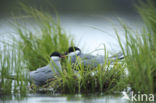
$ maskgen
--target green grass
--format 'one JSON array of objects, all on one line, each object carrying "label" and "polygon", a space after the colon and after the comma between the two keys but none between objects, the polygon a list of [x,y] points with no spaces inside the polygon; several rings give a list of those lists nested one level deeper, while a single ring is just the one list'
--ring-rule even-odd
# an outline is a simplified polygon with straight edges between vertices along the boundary
[{"label": "green grass", "polygon": [[[40,67],[47,65],[50,59],[50,54],[55,51],[59,51],[60,53],[64,53],[67,49],[69,46],[73,45],[72,38],[71,36],[67,36],[66,34],[61,27],[59,22],[59,18],[57,16],[55,21],[49,14],[47,14],[42,12],[38,10],[30,8],[24,5],[22,5],[22,6],[28,15],[30,15],[31,19],[32,19],[37,22],[38,28],[36,31],[35,31],[35,28],[34,29],[35,32],[37,32],[37,33],[32,33],[30,30],[25,30],[24,32],[22,27],[21,29],[21,25],[17,25],[17,33],[19,37],[18,40],[14,40],[16,41],[16,44],[22,54],[24,62],[29,70],[34,70]],[[39,35],[38,33],[38,31],[37,30],[39,30]]]},{"label": "green grass", "polygon": [[[156,10],[155,6],[151,3],[146,4],[142,3],[138,6],[138,10],[143,19],[145,23],[145,27],[141,33],[135,32],[127,27],[126,25],[122,24],[125,31],[125,36],[126,42],[125,46],[123,46],[117,31],[118,40],[123,53],[124,53],[125,57],[124,61],[120,62],[118,61],[114,61],[114,65],[112,66],[109,61],[104,63],[104,64],[92,69],[86,67],[80,62],[83,61],[79,59],[77,64],[72,64],[67,60],[62,61],[62,67],[63,69],[59,76],[53,81],[42,87],[50,88],[53,87],[57,92],[64,93],[108,93],[119,92],[126,88],[129,84],[133,91],[137,92],[139,91],[143,93],[156,93],[156,46]],[[31,17],[35,22],[38,26],[38,30],[34,28],[35,33],[31,31],[16,21],[15,26],[17,31],[17,35],[12,37],[13,45],[6,41],[1,43],[4,43],[4,50],[1,50],[0,59],[0,93],[1,91],[5,94],[11,94],[12,88],[13,88],[14,93],[21,93],[26,94],[28,85],[27,76],[28,71],[34,70],[40,67],[44,66],[48,64],[50,59],[49,55],[54,51],[58,51],[62,53],[66,51],[69,46],[74,45],[72,38],[65,33],[61,27],[60,22],[57,15],[55,19],[50,15],[39,10],[34,9],[26,6],[22,4],[22,8],[26,11],[27,15]],[[14,87],[12,87],[13,80],[7,78],[10,78],[9,74],[10,74],[14,71],[16,75],[16,79],[14,82]],[[105,57],[106,62],[108,58],[108,54],[106,48],[104,51]],[[128,71],[128,75],[125,75],[125,67]],[[15,38],[18,36],[18,39]]]},{"label": "green grass", "polygon": [[[11,69],[9,64],[10,64],[9,56],[10,57],[8,54],[9,54],[5,49],[3,54],[2,50],[1,52],[2,54],[0,56],[0,61],[1,59],[0,64],[0,92],[3,93],[9,93],[7,94],[11,93],[11,87],[12,81],[10,80],[5,80],[5,76],[6,78],[11,70],[9,69]],[[4,57],[5,55],[5,59]]]},{"label": "green grass", "polygon": [[[125,72],[125,68],[122,62],[120,64],[119,61],[114,61],[114,65],[112,67],[109,60],[108,62],[107,60],[107,56],[106,56],[105,61],[103,64],[104,65],[99,65],[98,67],[91,69],[90,66],[85,67],[81,61],[84,61],[80,59],[79,58],[78,63],[74,64],[71,64],[69,60],[65,60],[65,62],[63,66],[64,69],[60,76],[59,76],[53,81],[49,84],[49,88],[54,88],[56,92],[63,93],[104,93],[102,92],[109,93],[113,93],[113,91],[119,91],[124,89],[128,85],[122,84],[121,86],[121,82],[123,82],[126,78]],[[106,51],[105,54],[105,55],[107,55]],[[47,86],[46,84],[45,87]]]},{"label": "green grass", "polygon": [[[3,95],[6,94],[13,94],[11,93],[15,94],[18,93],[22,95],[25,95],[27,91],[26,92],[28,83],[26,76],[27,76],[27,72],[26,74],[25,71],[22,65],[21,59],[22,59],[20,55],[19,53],[18,55],[18,52],[6,45],[5,45],[1,51],[0,60],[1,60],[0,63],[0,91]],[[14,81],[13,81],[10,75],[14,73],[15,75],[16,73],[16,77],[14,78],[18,78]]]},{"label": "green grass", "polygon": [[125,63],[126,63],[129,74],[128,75],[128,82],[133,91],[137,92],[139,91],[143,93],[156,93],[156,82],[155,84],[156,78],[156,45],[156,7],[150,2],[146,3],[142,3],[142,1],[137,7],[138,11],[143,19],[145,24],[145,26],[141,33],[137,32],[133,32],[133,30],[129,29],[126,25],[122,24],[122,26],[125,32],[126,45],[124,46],[121,42],[120,38],[117,32],[116,31],[119,42],[121,48],[124,53],[125,57]]},{"label": "green grass", "polygon": [[[4,46],[4,50],[1,50],[0,59],[0,69],[1,73],[0,78],[0,91],[2,90],[3,94],[11,94],[12,90],[15,94],[20,92],[21,94],[25,94],[28,90],[27,72],[28,74],[30,70],[34,70],[40,67],[44,66],[48,64],[50,59],[50,54],[55,51],[60,51],[58,52],[64,53],[67,49],[69,46],[73,45],[72,39],[71,36],[67,36],[61,27],[60,28],[59,20],[56,21],[58,22],[54,22],[55,20],[49,15],[38,10],[22,5],[27,14],[28,15],[32,17],[30,19],[35,19],[38,25],[38,29],[37,28],[35,32],[35,27],[34,29],[35,33],[29,30],[23,25],[18,22],[18,19],[13,22],[16,25],[13,25],[17,32],[16,35],[9,35],[9,39],[11,40],[5,40],[1,39],[0,42],[1,44],[2,42]],[[12,76],[9,76],[14,72],[16,76],[16,77],[12,78]],[[40,32],[40,34],[36,34],[37,30],[41,31]],[[15,81],[11,79],[16,79]],[[12,87],[13,82],[14,86]]]}]

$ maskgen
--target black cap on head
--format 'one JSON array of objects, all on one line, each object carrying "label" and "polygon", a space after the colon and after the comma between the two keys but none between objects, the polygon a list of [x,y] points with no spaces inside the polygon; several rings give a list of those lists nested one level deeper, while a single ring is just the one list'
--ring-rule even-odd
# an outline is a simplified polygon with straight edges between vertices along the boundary
[{"label": "black cap on head", "polygon": [[61,57],[61,54],[58,52],[57,51],[53,52],[50,56],[50,57],[55,56]]},{"label": "black cap on head", "polygon": [[78,50],[81,52],[81,51],[78,47],[72,46],[74,47],[69,47],[67,52],[64,54],[67,54],[75,51]]}]

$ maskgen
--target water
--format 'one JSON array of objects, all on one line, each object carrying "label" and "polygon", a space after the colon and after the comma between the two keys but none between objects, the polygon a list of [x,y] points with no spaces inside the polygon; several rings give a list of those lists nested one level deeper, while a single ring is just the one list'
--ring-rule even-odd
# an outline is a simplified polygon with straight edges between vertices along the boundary
[{"label": "water", "polygon": [[123,97],[120,95],[112,95],[98,96],[94,94],[95,95],[91,94],[93,95],[86,95],[84,96],[79,94],[77,95],[68,95],[60,96],[62,95],[57,95],[53,96],[55,95],[35,94],[29,94],[28,97],[22,98],[24,99],[19,99],[19,100],[14,98],[11,100],[8,99],[7,101],[5,98],[5,101],[1,100],[0,99],[0,103],[2,102],[5,103],[96,103],[94,102],[99,103],[116,103],[120,102],[121,103],[125,103],[129,101],[126,100],[121,98]]},{"label": "water", "polygon": [[[119,35],[120,35],[122,40],[124,40],[123,31],[119,23],[117,16],[111,15],[90,15],[84,16],[86,15],[76,16],[72,16],[71,14],[70,18],[67,16],[62,16],[61,18],[63,26],[68,32],[70,31],[72,35],[76,38],[76,42],[80,47],[84,49],[84,51],[92,51],[96,49],[97,48],[103,48],[103,45],[105,45],[107,49],[108,50],[113,52],[116,51],[120,51],[120,47],[119,47],[114,29],[115,28],[119,31]],[[137,28],[141,27],[139,26],[141,25],[139,20],[135,20],[139,18],[137,18],[132,16],[131,17],[125,16],[120,16],[123,21],[124,22],[131,27],[136,29]],[[79,42],[80,41],[82,42]]]},{"label": "water", "polygon": [[[113,53],[116,52],[120,51],[120,47],[117,41],[116,35],[114,31],[115,27],[118,31],[122,41],[124,42],[124,33],[118,21],[117,16],[113,15],[83,15],[85,14],[81,15],[69,14],[71,15],[61,15],[60,17],[62,26],[67,33],[67,34],[71,34],[75,39],[75,44],[81,48],[83,52],[91,52],[96,49],[102,49],[105,44],[106,48],[106,49]],[[28,96],[18,100],[14,96],[8,97],[10,96],[6,96],[7,98],[1,95],[0,99],[0,103],[28,103],[96,103],[106,103],[104,102],[113,103],[119,103],[117,102],[124,103],[128,101],[122,99],[122,95],[120,94],[119,96],[113,95],[102,96],[90,95],[86,96],[78,95],[55,95],[41,94],[35,93],[37,94],[28,94]],[[0,39],[8,39],[8,35],[6,34],[14,34],[15,32],[10,25],[8,21],[12,19],[12,18],[7,17],[9,18],[1,18],[0,21]],[[128,25],[136,30],[142,26],[142,24],[139,17],[133,16],[135,15],[131,16],[120,15],[121,19],[125,22],[124,23]],[[101,54],[104,52],[102,51],[97,51],[99,52],[95,52],[92,54]],[[32,29],[30,25],[30,28],[31,30]]]},{"label": "water", "polygon": [[[71,15],[62,15],[60,16],[61,22],[61,24],[66,33],[71,35],[73,36],[75,40],[74,41],[77,46],[81,48],[83,52],[91,52],[95,50],[96,49],[103,49],[104,45],[106,46],[106,49],[113,53],[116,52],[120,51],[120,47],[118,44],[115,32],[114,33],[114,29],[115,27],[118,31],[122,41],[124,42],[124,33],[119,23],[119,18],[126,24],[135,30],[138,30],[142,25],[140,18],[134,15],[130,16],[124,15],[102,15],[98,14],[87,15],[83,14],[79,15],[73,14],[69,14]],[[12,29],[13,25],[10,26],[9,22],[10,18],[2,18],[4,19],[0,19],[0,35],[13,34],[16,32]],[[32,24],[34,27],[34,23],[29,21],[29,19],[25,22],[29,22],[30,23],[26,23],[32,32],[35,29],[31,28]],[[100,54],[104,52],[102,51],[97,51],[92,54]]]}]

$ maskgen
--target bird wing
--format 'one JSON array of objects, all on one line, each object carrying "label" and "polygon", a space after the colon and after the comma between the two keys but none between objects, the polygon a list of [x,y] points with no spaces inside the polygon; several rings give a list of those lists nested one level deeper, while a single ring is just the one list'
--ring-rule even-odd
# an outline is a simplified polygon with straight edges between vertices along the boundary
[{"label": "bird wing", "polygon": [[36,85],[40,85],[44,83],[49,79],[54,77],[54,73],[49,65],[46,66],[41,68],[39,68],[35,71],[30,72],[30,77],[34,82]]}]

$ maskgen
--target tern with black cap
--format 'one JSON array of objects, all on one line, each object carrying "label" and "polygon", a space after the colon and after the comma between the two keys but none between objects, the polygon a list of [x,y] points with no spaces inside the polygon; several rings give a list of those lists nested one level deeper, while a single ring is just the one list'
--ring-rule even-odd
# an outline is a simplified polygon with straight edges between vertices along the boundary
[{"label": "tern with black cap", "polygon": [[56,75],[59,75],[59,72],[62,71],[61,63],[60,62],[61,58],[63,58],[63,56],[58,52],[53,52],[50,56],[51,58],[50,63],[46,66],[36,69],[38,70],[32,71],[30,73],[30,80],[34,82],[35,85],[39,86],[45,84],[47,80],[54,78]]},{"label": "tern with black cap", "polygon": [[[70,57],[71,63],[76,63],[77,61],[77,57],[80,57],[81,59],[81,63],[85,64],[83,65],[86,66],[90,66],[92,68],[96,67],[100,64],[103,65],[105,61],[104,58],[104,56],[103,55],[99,55],[95,56],[89,54],[85,54],[81,52],[80,48],[73,46],[71,47],[69,47],[69,48],[65,54],[67,56],[68,56],[69,59]],[[123,55],[123,53],[118,53],[117,55],[110,57],[108,57],[108,60],[113,61],[119,59],[119,60],[124,58]]]}]

